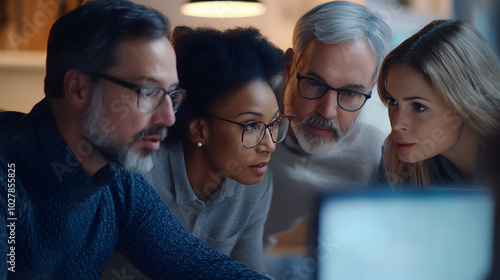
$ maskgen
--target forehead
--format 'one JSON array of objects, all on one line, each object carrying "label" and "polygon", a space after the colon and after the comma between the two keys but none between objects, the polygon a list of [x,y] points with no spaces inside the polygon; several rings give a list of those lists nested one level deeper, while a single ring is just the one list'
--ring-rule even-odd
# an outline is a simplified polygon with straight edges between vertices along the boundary
[{"label": "forehead", "polygon": [[146,38],[129,39],[120,42],[117,48],[117,65],[114,66],[114,71],[121,72],[127,77],[136,78],[141,78],[148,77],[159,80],[169,79],[177,76],[176,65],[176,59],[174,50],[167,38],[163,37],[144,37]]},{"label": "forehead", "polygon": [[430,100],[435,100],[437,96],[436,92],[426,80],[423,74],[416,70],[412,67],[404,63],[397,63],[389,68],[387,75],[386,88],[388,94],[395,98],[419,97],[423,97]]},{"label": "forehead", "polygon": [[215,103],[213,110],[218,111],[223,110],[234,116],[246,112],[252,112],[261,113],[264,115],[269,113],[274,114],[278,109],[277,101],[273,91],[267,82],[261,80],[257,80],[248,83],[242,87],[236,90],[228,96]]},{"label": "forehead", "polygon": [[353,84],[361,84],[367,88],[371,87],[372,80],[376,70],[376,58],[366,40],[353,41],[348,43],[330,44],[326,44],[322,43],[317,40],[313,40],[306,47],[298,63],[298,68],[301,74],[309,72],[318,74],[325,80],[336,84],[340,83]]}]

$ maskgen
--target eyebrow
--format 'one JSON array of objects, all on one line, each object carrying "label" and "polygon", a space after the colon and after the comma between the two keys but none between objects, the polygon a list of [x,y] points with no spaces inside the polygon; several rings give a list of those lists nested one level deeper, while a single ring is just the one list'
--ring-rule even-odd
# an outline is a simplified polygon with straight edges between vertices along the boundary
[{"label": "eyebrow", "polygon": [[[403,98],[403,101],[409,101],[418,100],[422,100],[426,101],[431,102],[431,101],[422,97],[416,96],[411,96],[409,97]],[[387,92],[388,97],[392,98],[394,99],[392,95]]]},{"label": "eyebrow", "polygon": [[404,101],[409,101],[421,99],[422,100],[431,102],[429,100],[421,97],[416,96],[412,96],[412,97],[403,98]]},{"label": "eyebrow", "polygon": [[[261,113],[253,112],[245,112],[238,114],[238,116],[245,115],[245,114],[249,114],[262,117],[263,115]],[[274,114],[273,116],[276,116],[276,114],[279,114],[279,108]]]},{"label": "eyebrow", "polygon": [[146,75],[142,76],[141,76],[133,79],[134,83],[135,82],[145,81],[150,82],[155,84],[159,84],[159,81],[152,76]]},{"label": "eyebrow", "polygon": [[[340,87],[341,89],[344,88],[353,88],[359,91],[367,89],[366,88],[364,85],[360,84],[350,84]],[[307,75],[312,76],[314,77],[324,84],[329,86],[323,78],[323,77],[318,74],[314,72],[308,72],[304,74]]]},{"label": "eyebrow", "polygon": [[[136,81],[145,81],[150,82],[156,87],[160,87],[160,83],[157,79],[152,76],[146,75],[147,76],[143,76],[136,79]],[[177,81],[177,82],[165,88],[167,89],[171,88],[176,87],[179,85],[179,81]]]}]

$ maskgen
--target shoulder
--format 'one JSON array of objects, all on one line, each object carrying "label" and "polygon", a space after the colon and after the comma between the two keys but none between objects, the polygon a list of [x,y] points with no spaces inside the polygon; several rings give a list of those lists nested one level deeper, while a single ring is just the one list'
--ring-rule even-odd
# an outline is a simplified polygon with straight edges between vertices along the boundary
[{"label": "shoulder", "polygon": [[368,124],[363,122],[359,122],[356,126],[356,133],[358,136],[367,136],[376,137],[377,139],[381,138],[379,139],[385,138],[386,135],[378,128],[370,124]]},{"label": "shoulder", "polygon": [[11,139],[13,135],[17,135],[21,134],[21,132],[23,125],[23,118],[26,114],[18,112],[2,112],[0,115],[0,140]]},{"label": "shoulder", "polygon": [[2,126],[7,125],[11,125],[20,122],[25,114],[20,112],[11,111],[7,111],[5,112],[1,112],[0,115],[0,125]]},{"label": "shoulder", "polygon": [[372,125],[363,122],[359,122],[348,137],[344,140],[344,144],[355,147],[360,150],[377,150],[377,152],[380,152],[380,148],[383,144],[387,136],[378,128]]},{"label": "shoulder", "polygon": [[127,216],[137,222],[136,215],[150,211],[158,211],[164,203],[150,184],[140,174],[125,169],[116,165],[112,165],[112,167],[114,174],[111,184],[109,184],[109,190],[116,206],[120,204],[121,214]]},{"label": "shoulder", "polygon": [[127,187],[134,186],[138,186],[149,185],[147,181],[145,180],[141,174],[134,172],[131,171],[119,166],[113,164],[112,167],[114,174],[113,182],[118,185]]},{"label": "shoulder", "polygon": [[131,201],[141,200],[148,200],[152,198],[156,194],[154,190],[148,182],[138,173],[133,172],[112,164],[112,167],[114,174],[112,181],[110,190],[115,193],[116,197],[121,199],[122,203],[128,200],[127,204]]},{"label": "shoulder", "polygon": [[24,118],[27,114],[16,112],[4,112],[0,114],[0,153],[3,153],[5,157],[9,158],[15,155],[24,154],[29,153],[35,144],[36,138],[34,127],[31,127],[25,124]]}]

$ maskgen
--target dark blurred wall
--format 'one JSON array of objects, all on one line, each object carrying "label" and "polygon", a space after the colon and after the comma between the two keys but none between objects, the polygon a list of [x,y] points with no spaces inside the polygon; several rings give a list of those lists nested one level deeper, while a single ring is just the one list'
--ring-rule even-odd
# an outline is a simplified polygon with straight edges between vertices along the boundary
[{"label": "dark blurred wall", "polygon": [[464,20],[474,25],[479,30],[489,43],[496,51],[497,55],[500,56],[500,0],[454,0],[453,9],[454,17]]}]

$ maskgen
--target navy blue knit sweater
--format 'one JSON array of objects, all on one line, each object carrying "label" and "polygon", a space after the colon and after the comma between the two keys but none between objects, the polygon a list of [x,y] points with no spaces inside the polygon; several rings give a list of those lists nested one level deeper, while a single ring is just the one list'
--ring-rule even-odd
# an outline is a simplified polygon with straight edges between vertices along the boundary
[{"label": "navy blue knit sweater", "polygon": [[[8,217],[15,217],[15,272],[7,272],[8,279],[98,279],[113,251],[122,253],[138,268],[153,279],[268,279],[217,252],[186,232],[149,184],[139,175],[109,163],[92,177],[88,176],[57,130],[47,101],[43,100],[27,115],[10,112],[0,113],[0,162],[1,188],[0,193],[3,198],[8,197],[6,182],[8,164],[15,164],[15,212],[0,211],[1,224],[9,223]],[[10,251],[10,247],[6,248],[7,240],[0,240],[0,247],[2,264],[0,268],[5,269],[5,250]],[[118,275],[126,276],[126,271],[117,271]],[[5,231],[0,231],[0,235],[7,237]],[[12,263],[7,263],[7,267],[12,267]],[[0,205],[4,207],[5,199]]]}]

